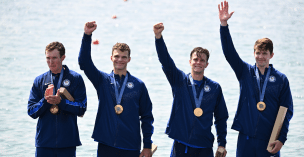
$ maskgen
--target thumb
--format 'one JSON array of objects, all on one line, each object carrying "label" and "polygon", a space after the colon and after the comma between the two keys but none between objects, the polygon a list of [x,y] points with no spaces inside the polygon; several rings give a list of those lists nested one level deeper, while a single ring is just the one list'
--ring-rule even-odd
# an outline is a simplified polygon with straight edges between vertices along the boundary
[{"label": "thumb", "polygon": [[274,145],[275,147],[275,142],[273,142],[269,144],[269,148],[270,146],[273,150]]},{"label": "thumb", "polygon": [[230,18],[234,13],[234,12],[233,10],[230,14]]},{"label": "thumb", "polygon": [[60,90],[58,88],[56,95],[56,96],[60,96]]}]

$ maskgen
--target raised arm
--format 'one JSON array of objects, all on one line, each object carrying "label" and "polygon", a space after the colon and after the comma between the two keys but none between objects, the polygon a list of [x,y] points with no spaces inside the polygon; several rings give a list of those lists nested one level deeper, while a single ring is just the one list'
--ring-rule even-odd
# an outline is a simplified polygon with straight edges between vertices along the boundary
[{"label": "raised arm", "polygon": [[242,75],[243,67],[245,64],[239,56],[233,44],[233,42],[229,31],[227,22],[231,17],[234,12],[229,13],[228,10],[229,6],[227,1],[225,1],[223,2],[225,3],[221,2],[221,5],[218,5],[219,11],[219,18],[221,22],[220,33],[221,37],[222,49],[225,57],[228,62],[234,71],[239,81]]},{"label": "raised arm", "polygon": [[164,30],[164,26],[163,23],[158,23],[153,26],[153,29],[155,36],[156,41],[155,39],[156,48],[159,60],[163,67],[163,69],[168,69],[172,66],[176,67],[175,66],[174,61],[172,59],[169,54],[166,46],[164,41],[162,37],[162,31]]},{"label": "raised arm", "polygon": [[95,66],[92,60],[91,55],[91,49],[92,33],[97,27],[97,25],[95,21],[91,21],[93,22],[87,22],[84,27],[84,34],[82,39],[82,43],[79,54],[78,60],[80,67],[80,69],[84,71],[86,75],[93,84],[95,88],[97,87],[99,83],[98,76],[98,70]]},{"label": "raised arm", "polygon": [[177,68],[168,51],[162,36],[162,31],[164,30],[164,26],[163,23],[158,23],[153,26],[153,30],[155,35],[155,40],[156,48],[159,60],[162,65],[163,70],[165,73],[168,80],[171,85],[173,85],[178,82],[180,77],[178,76],[182,76],[182,72]]}]

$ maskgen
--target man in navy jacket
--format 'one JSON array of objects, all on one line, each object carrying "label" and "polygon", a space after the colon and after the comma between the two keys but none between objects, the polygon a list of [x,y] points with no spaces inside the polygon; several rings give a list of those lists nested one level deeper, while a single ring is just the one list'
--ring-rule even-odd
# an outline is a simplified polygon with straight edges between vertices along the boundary
[{"label": "man in navy jacket", "polygon": [[[254,56],[256,61],[256,65],[250,65],[241,59],[235,49],[229,31],[227,22],[234,12],[228,13],[228,2],[224,1],[218,6],[219,10],[219,18],[221,23],[220,32],[223,52],[228,62],[234,71],[239,82],[240,86],[240,94],[238,106],[232,127],[232,129],[239,131],[236,157],[259,157],[280,156],[280,150],[287,139],[287,135],[289,123],[293,115],[293,103],[288,80],[284,74],[276,70],[272,64],[269,64],[270,59],[274,56],[273,49],[273,44],[271,40],[267,38],[264,38],[257,40],[254,46]],[[278,111],[281,105],[288,109],[278,138],[279,139],[269,145],[275,147],[269,152],[266,150]]]},{"label": "man in navy jacket", "polygon": [[215,121],[214,123],[216,128],[218,147],[224,149],[226,144],[227,126],[226,122],[228,118],[228,113],[220,84],[204,76],[204,69],[208,66],[209,52],[208,50],[200,47],[194,48],[190,54],[190,59],[189,61],[191,69],[191,73],[187,74],[177,68],[169,54],[161,33],[164,29],[163,23],[159,23],[154,25],[155,40],[156,48],[159,60],[162,65],[162,68],[171,86],[174,99],[170,118],[166,129],[166,133],[170,138],[174,139],[173,149],[172,147],[171,157],[186,157],[190,156],[195,157],[213,157],[213,151],[212,149],[214,140],[214,136],[211,131],[211,128],[214,115]]},{"label": "man in navy jacket", "polygon": [[[81,75],[69,69],[66,65],[62,65],[62,63],[65,58],[65,49],[61,42],[53,42],[46,46],[45,54],[47,63],[49,67],[49,71],[37,77],[34,81],[30,94],[28,102],[28,115],[35,119],[39,117],[37,125],[35,147],[36,145],[36,157],[76,157],[76,146],[81,145],[77,123],[77,116],[83,116],[86,110],[87,105],[87,101],[85,85]],[[66,88],[67,90],[75,100],[73,102],[60,96],[59,91],[60,86]],[[51,113],[54,108],[58,111]]]},{"label": "man in navy jacket", "polygon": [[[85,23],[83,39],[79,55],[79,63],[80,67],[85,73],[96,89],[99,101],[99,104],[92,138],[98,142],[98,147],[97,156],[114,157],[133,157],[137,156],[142,157],[151,157],[151,146],[152,142],[151,137],[153,133],[153,126],[152,124],[154,120],[152,113],[152,104],[148,92],[144,83],[139,79],[131,75],[127,70],[127,64],[131,61],[130,53],[130,49],[128,45],[124,43],[118,43],[113,46],[111,60],[113,63],[113,71],[109,74],[98,70],[92,61],[91,56],[91,40],[92,32],[97,28],[96,21]],[[143,137],[143,150],[140,154],[141,145],[140,120],[142,124],[141,126]]]}]

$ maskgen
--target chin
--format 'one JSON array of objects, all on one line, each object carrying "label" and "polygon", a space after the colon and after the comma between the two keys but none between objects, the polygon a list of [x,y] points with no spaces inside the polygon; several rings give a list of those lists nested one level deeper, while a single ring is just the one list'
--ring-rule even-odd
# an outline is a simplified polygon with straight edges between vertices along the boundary
[{"label": "chin", "polygon": [[194,69],[194,72],[198,72],[199,73],[205,71],[201,68],[196,68],[198,69]]},{"label": "chin", "polygon": [[121,70],[125,70],[127,68],[123,67],[117,67],[114,69]]},{"label": "chin", "polygon": [[55,69],[53,68],[48,68],[53,72]]},{"label": "chin", "polygon": [[203,73],[205,71],[194,71],[194,73],[199,74]]},{"label": "chin", "polygon": [[258,64],[259,67],[266,67],[266,64]]}]

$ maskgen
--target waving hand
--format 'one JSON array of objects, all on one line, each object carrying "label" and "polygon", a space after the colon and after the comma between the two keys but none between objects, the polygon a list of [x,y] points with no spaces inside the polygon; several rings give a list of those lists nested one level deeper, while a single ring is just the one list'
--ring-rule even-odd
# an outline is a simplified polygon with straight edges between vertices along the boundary
[{"label": "waving hand", "polygon": [[222,27],[223,26],[227,26],[227,22],[229,18],[230,19],[232,15],[234,12],[234,11],[230,13],[228,12],[229,6],[227,1],[224,1],[224,4],[222,1],[221,4],[218,5],[219,13],[219,18],[221,22]]}]

